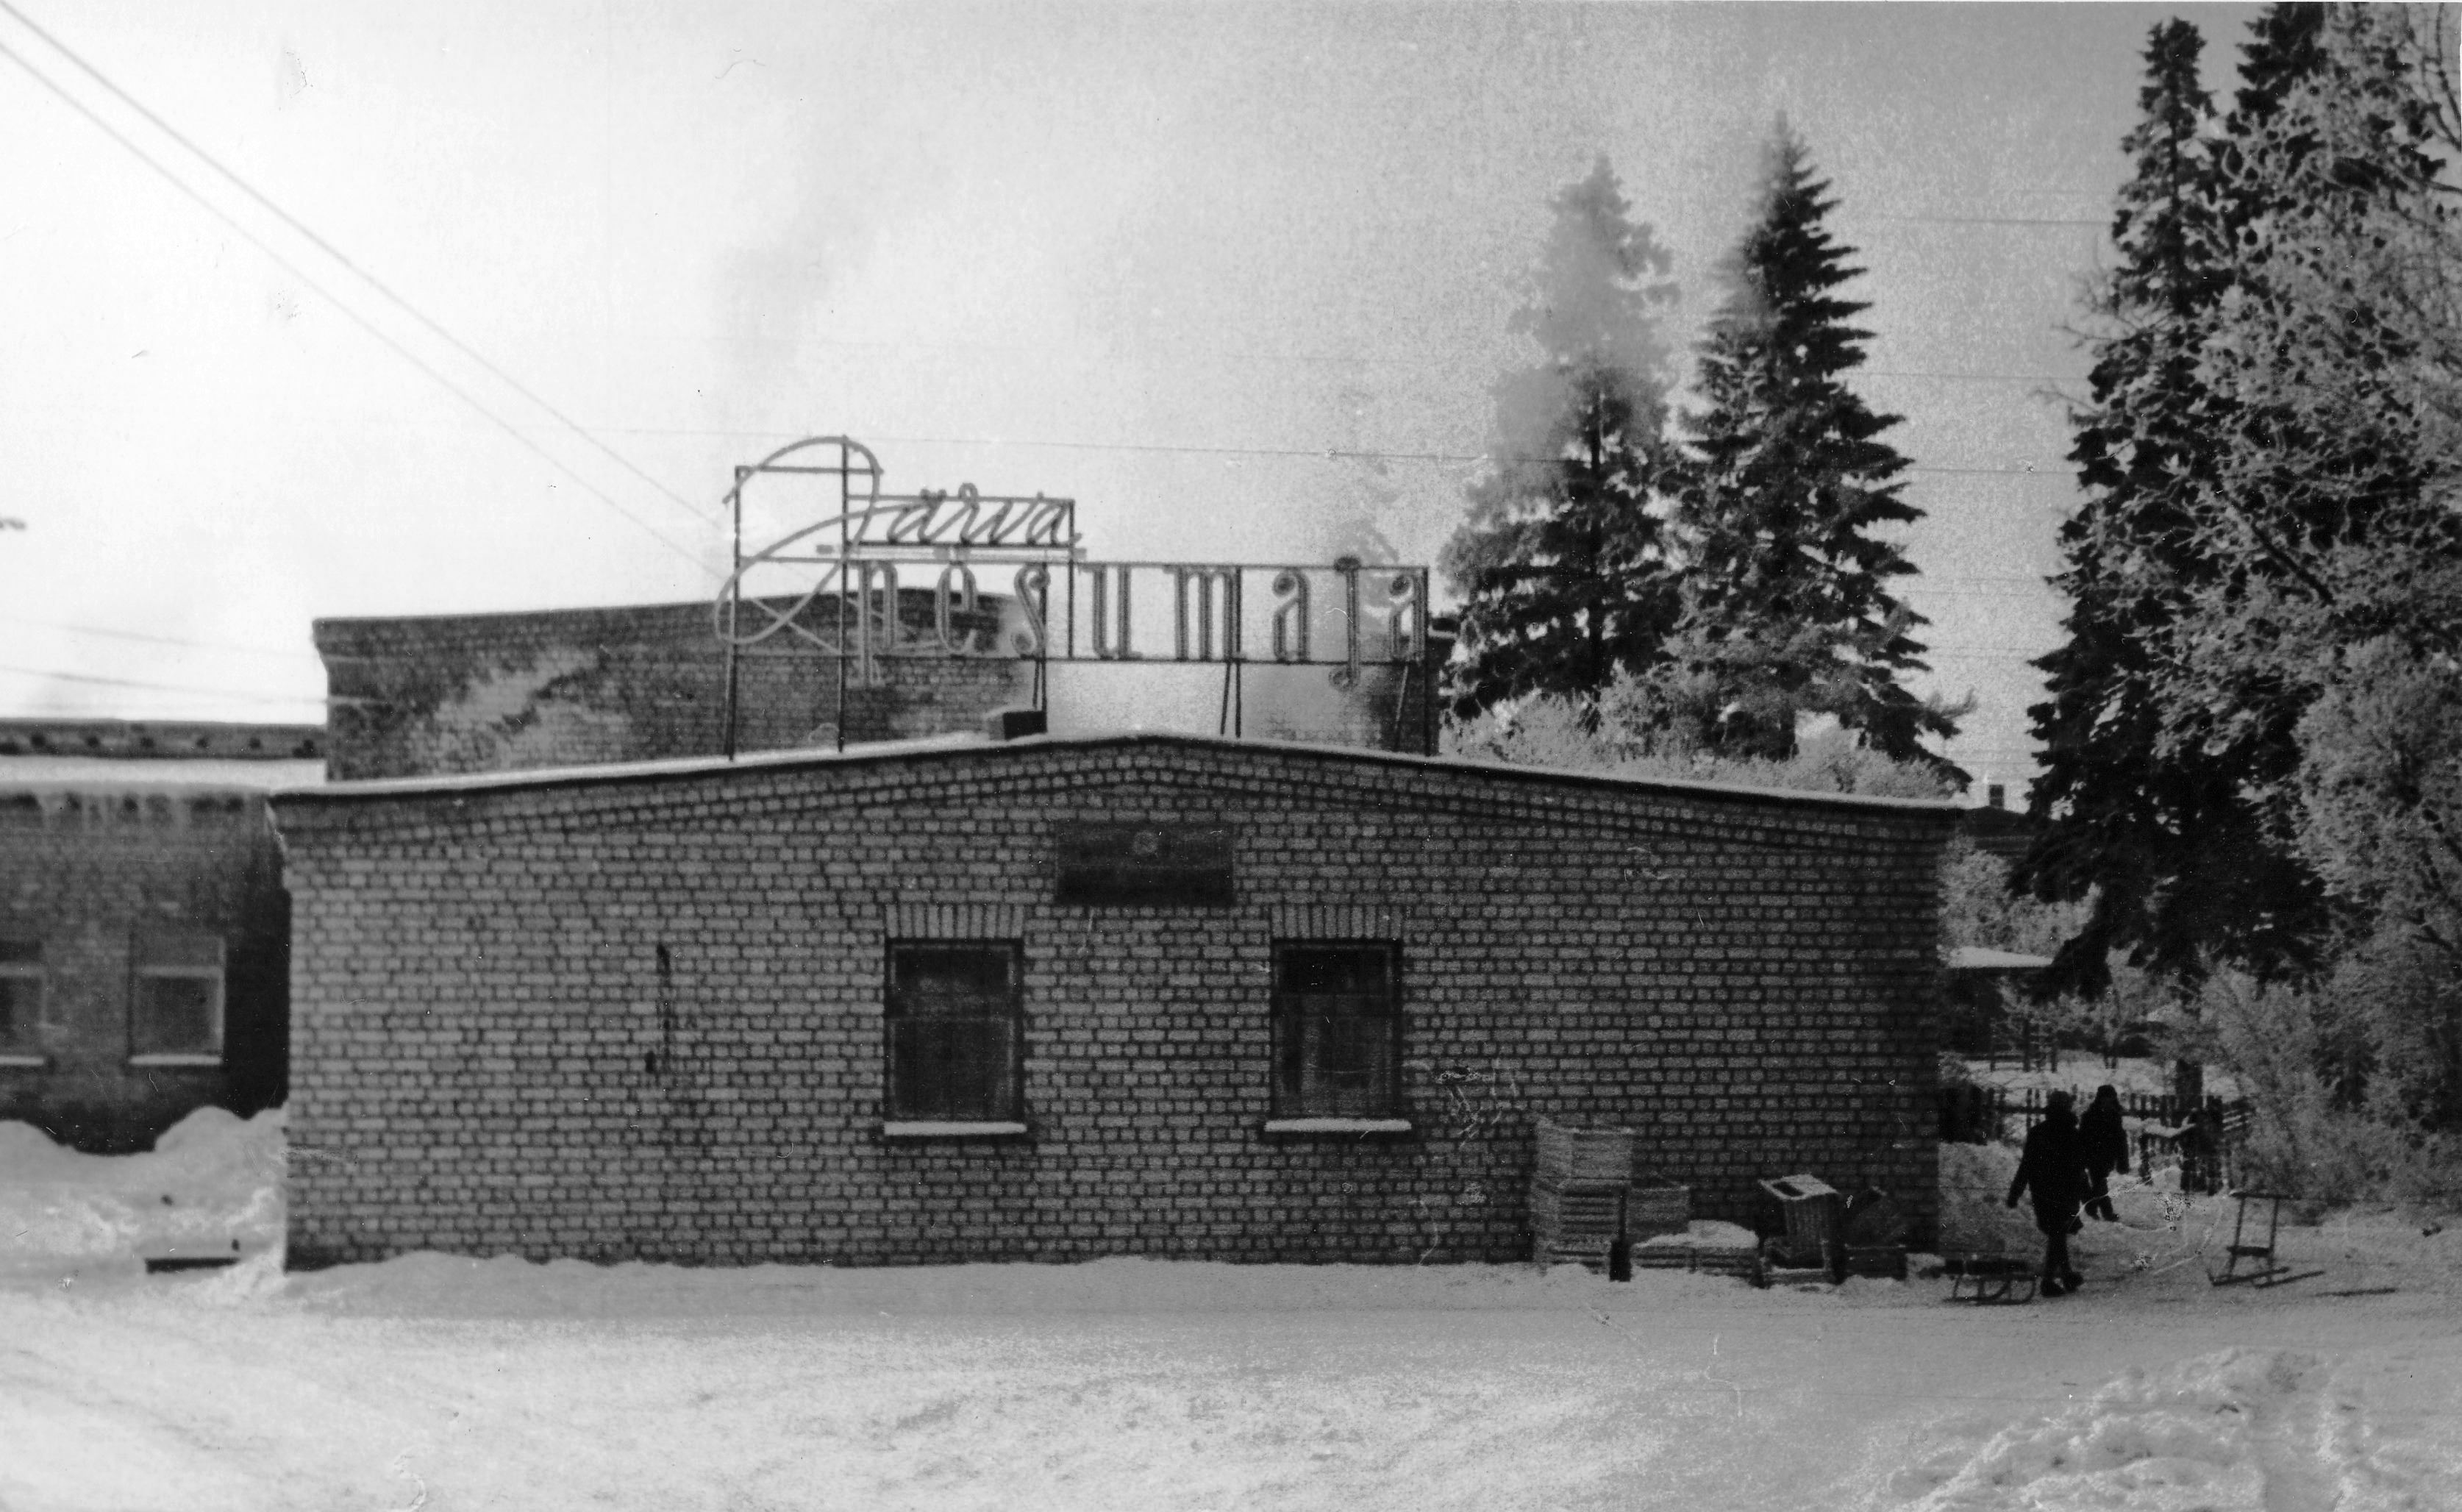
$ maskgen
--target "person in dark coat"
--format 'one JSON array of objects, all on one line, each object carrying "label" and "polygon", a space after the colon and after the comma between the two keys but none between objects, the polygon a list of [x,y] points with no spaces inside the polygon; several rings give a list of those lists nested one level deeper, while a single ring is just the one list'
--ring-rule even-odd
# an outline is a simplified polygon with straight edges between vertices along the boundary
[{"label": "person in dark coat", "polygon": [[2069,1261],[2068,1237],[2080,1223],[2079,1207],[2093,1189],[2070,1093],[2055,1091],[2047,1096],[2045,1116],[2027,1134],[2019,1168],[2006,1199],[2006,1206],[2016,1208],[2021,1194],[2031,1190],[2037,1225],[2047,1238],[2041,1290],[2049,1297],[2075,1289],[2084,1280]]},{"label": "person in dark coat", "polygon": [[2108,1084],[2099,1087],[2093,1101],[2079,1120],[2079,1132],[2092,1188],[2084,1209],[2085,1215],[2108,1221],[2119,1220],[2109,1196],[2108,1178],[2112,1173],[2128,1174],[2130,1165],[2128,1142],[2116,1088]]}]

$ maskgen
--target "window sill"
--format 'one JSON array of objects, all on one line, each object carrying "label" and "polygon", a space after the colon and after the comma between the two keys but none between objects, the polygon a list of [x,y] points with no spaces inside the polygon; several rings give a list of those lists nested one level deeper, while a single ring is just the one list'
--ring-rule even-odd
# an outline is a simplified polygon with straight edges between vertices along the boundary
[{"label": "window sill", "polygon": [[152,1053],[129,1056],[128,1064],[137,1067],[157,1067],[221,1068],[225,1062],[220,1054]]},{"label": "window sill", "polygon": [[887,1120],[881,1124],[881,1137],[890,1140],[943,1140],[1020,1138],[1029,1134],[1027,1124],[1011,1121],[963,1121]]},{"label": "window sill", "polygon": [[1266,1134],[1405,1134],[1414,1132],[1414,1124],[1408,1119],[1394,1118],[1325,1117],[1268,1118],[1262,1127]]},{"label": "window sill", "polygon": [[49,1064],[48,1058],[43,1055],[16,1053],[0,1053],[0,1069],[41,1069]]}]

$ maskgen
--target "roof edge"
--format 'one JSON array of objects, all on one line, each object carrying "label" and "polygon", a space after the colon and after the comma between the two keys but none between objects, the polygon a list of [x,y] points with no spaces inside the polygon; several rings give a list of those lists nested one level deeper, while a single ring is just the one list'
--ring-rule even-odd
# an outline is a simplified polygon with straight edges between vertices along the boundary
[{"label": "roof edge", "polygon": [[335,782],[270,790],[276,808],[298,809],[454,795],[659,784],[736,772],[769,773],[970,753],[1142,745],[1285,752],[1369,765],[1479,775],[1598,790],[1656,792],[1718,801],[1930,817],[1948,828],[1965,809],[1952,799],[1913,799],[1762,788],[1666,778],[1628,776],[1454,757],[1388,752],[1361,747],[1168,731],[1134,731],[1075,735],[1036,735],[998,743],[973,733],[857,745],[843,751],[804,749],[570,767]]}]

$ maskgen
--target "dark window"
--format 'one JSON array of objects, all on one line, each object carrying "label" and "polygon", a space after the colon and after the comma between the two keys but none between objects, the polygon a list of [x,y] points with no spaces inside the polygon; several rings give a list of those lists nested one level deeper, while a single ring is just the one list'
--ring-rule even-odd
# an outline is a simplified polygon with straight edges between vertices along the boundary
[{"label": "dark window", "polygon": [[1020,1068],[1022,1046],[1021,949],[1011,941],[892,941],[887,998],[887,1118],[891,1119],[974,1122],[1021,1120]]},{"label": "dark window", "polygon": [[162,930],[140,933],[135,941],[131,1020],[131,1056],[219,1061],[223,1048],[224,988],[224,944],[217,936],[200,931]]},{"label": "dark window", "polygon": [[1279,943],[1275,949],[1274,1003],[1275,1113],[1279,1116],[1392,1117],[1399,1113],[1400,1011],[1398,947],[1387,941],[1314,941]]},{"label": "dark window", "polygon": [[32,940],[0,940],[0,1054],[32,1054],[38,1049],[44,983],[40,943]]}]

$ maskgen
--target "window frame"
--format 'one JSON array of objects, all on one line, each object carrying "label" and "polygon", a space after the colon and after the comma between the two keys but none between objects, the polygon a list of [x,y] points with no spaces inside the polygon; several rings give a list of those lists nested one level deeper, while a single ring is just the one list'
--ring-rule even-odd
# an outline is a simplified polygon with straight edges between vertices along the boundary
[{"label": "window frame", "polygon": [[[885,940],[882,985],[882,1048],[880,1106],[883,1136],[894,1139],[933,1139],[1016,1136],[1027,1134],[1025,1073],[1026,1021],[1024,999],[1025,953],[1021,939],[894,936]],[[1007,985],[1004,1009],[1000,1014],[941,1015],[957,1022],[1005,1026],[1005,1057],[999,1104],[984,1114],[955,1114],[947,1108],[918,1107],[918,1100],[906,1094],[918,1090],[901,1085],[900,1026],[922,1017],[902,1012],[897,970],[902,953],[915,950],[996,952],[1004,958]]]},{"label": "window frame", "polygon": [[14,989],[4,1034],[0,1034],[0,1066],[22,1067],[45,1065],[43,1029],[50,1026],[50,998],[41,940],[19,938],[0,939],[0,982],[30,984],[31,990],[23,1005],[28,1011],[21,1020]]},{"label": "window frame", "polygon": [[[1372,938],[1276,938],[1272,942],[1270,987],[1269,1133],[1403,1134],[1411,1131],[1402,1070],[1408,1021],[1404,953],[1399,940]],[[1382,1067],[1383,1086],[1371,1088],[1365,1106],[1346,1108],[1321,1091],[1311,1099],[1305,1058],[1306,1027],[1299,1004],[1307,998],[1335,995],[1294,993],[1285,986],[1285,961],[1293,951],[1342,951],[1378,952],[1384,963],[1386,1042]]]},{"label": "window frame", "polygon": [[[128,1006],[128,1065],[143,1067],[221,1068],[226,1062],[228,952],[227,942],[219,934],[202,930],[179,932],[189,943],[210,940],[216,963],[148,961],[147,936],[141,933],[132,940]],[[140,1028],[148,983],[172,980],[198,981],[206,983],[210,1050],[146,1049],[140,1043]]]}]

